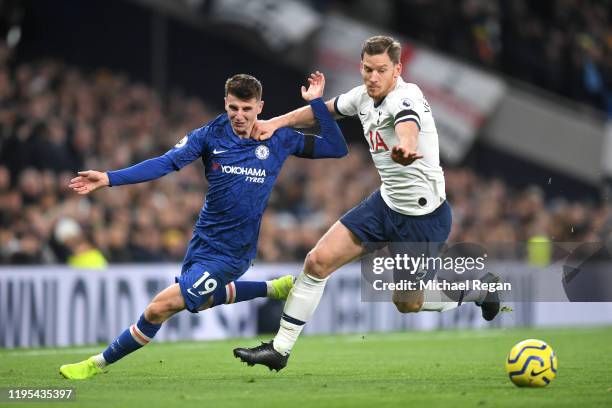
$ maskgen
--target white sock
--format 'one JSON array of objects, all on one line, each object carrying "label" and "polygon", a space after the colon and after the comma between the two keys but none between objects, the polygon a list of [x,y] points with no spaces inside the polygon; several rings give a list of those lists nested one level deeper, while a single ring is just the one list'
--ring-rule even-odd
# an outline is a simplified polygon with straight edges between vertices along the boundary
[{"label": "white sock", "polygon": [[424,301],[420,311],[436,311],[441,312],[453,309],[458,307],[458,301],[452,299],[446,295],[443,291],[429,290],[424,290]]},{"label": "white sock", "polygon": [[484,300],[487,295],[487,290],[468,290],[470,291],[466,291],[464,295],[463,302],[480,302],[484,301]]},{"label": "white sock", "polygon": [[100,369],[104,369],[108,364],[104,358],[102,353],[92,356],[92,359],[95,363]]},{"label": "white sock", "polygon": [[309,320],[318,305],[324,290],[327,280],[312,277],[302,272],[296,279],[295,283],[286,301],[280,323],[280,328],[272,343],[275,350],[284,355],[288,354],[291,350],[303,328],[305,323]]},{"label": "white sock", "polygon": [[446,311],[451,310],[458,307],[458,302],[434,301],[428,301],[424,302],[420,310],[421,311],[433,311],[442,312]]},{"label": "white sock", "polygon": [[268,297],[272,297],[272,295],[274,292],[274,290],[272,286],[271,281],[266,281],[267,289],[267,295]]},{"label": "white sock", "polygon": [[[453,309],[459,307],[458,300],[454,300],[446,295],[443,291],[435,291],[425,290],[424,295],[424,302],[421,308],[421,311],[437,311],[441,312]],[[469,302],[479,302],[483,301],[487,294],[487,290],[470,290],[465,292],[462,300],[462,304]]]}]

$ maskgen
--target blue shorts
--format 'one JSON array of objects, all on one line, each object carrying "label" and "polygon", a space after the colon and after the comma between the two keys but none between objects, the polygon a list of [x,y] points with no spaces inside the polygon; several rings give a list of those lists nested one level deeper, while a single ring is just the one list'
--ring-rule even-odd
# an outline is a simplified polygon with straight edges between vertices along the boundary
[{"label": "blue shorts", "polygon": [[[450,206],[446,201],[431,213],[420,216],[411,216],[399,213],[389,208],[382,198],[380,190],[376,190],[368,198],[345,214],[340,220],[351,232],[359,238],[366,248],[366,252],[387,247],[392,256],[399,254],[407,254],[414,257],[425,256],[436,256],[446,241],[450,233],[452,222],[452,218]],[[435,271],[431,271],[425,276],[420,276],[419,279],[431,280],[435,275]],[[414,278],[419,275],[409,275]]]},{"label": "blue shorts", "polygon": [[207,302],[217,288],[224,287],[229,283],[235,281],[247,271],[251,264],[251,260],[238,259],[228,256],[211,247],[196,233],[194,233],[187,250],[182,266],[181,275],[174,279],[179,285],[186,305],[186,309],[193,313],[197,313],[199,308]]},{"label": "blue shorts", "polygon": [[450,233],[452,222],[451,208],[446,201],[430,214],[419,216],[411,216],[399,213],[389,208],[382,198],[380,190],[376,190],[368,198],[345,214],[340,220],[344,225],[364,243],[391,242],[420,242],[445,243]]}]

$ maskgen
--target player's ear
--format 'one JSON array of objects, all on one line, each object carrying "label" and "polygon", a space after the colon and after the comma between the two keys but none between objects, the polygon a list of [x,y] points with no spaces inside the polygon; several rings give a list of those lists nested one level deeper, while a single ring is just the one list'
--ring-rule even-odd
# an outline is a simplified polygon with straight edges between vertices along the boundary
[{"label": "player's ear", "polygon": [[262,111],[264,106],[264,101],[262,100],[258,102],[258,109],[257,113],[258,115],[261,114]]},{"label": "player's ear", "polygon": [[395,65],[394,70],[394,78],[399,78],[397,77],[401,76],[402,68],[403,66],[401,62],[399,62]]},{"label": "player's ear", "polygon": [[360,61],[359,68],[359,72],[362,77],[362,78],[365,82],[366,76],[365,67],[363,61]]}]

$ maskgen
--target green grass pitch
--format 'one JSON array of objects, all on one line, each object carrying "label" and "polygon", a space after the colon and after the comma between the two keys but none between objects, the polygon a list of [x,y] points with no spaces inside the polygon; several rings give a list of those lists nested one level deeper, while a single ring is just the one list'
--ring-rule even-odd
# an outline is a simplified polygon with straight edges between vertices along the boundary
[{"label": "green grass pitch", "polygon": [[[583,329],[500,329],[476,331],[447,331],[304,337],[300,339],[286,369],[278,373],[268,371],[264,366],[248,367],[231,356],[233,347],[259,344],[255,339],[236,339],[221,341],[152,344],[110,367],[109,372],[87,381],[70,382],[61,378],[57,370],[61,364],[83,360],[99,348],[0,350],[0,387],[75,387],[77,402],[51,403],[0,403],[8,407],[172,407],[267,407],[508,407],[612,407],[612,328]],[[512,344],[527,338],[538,338],[550,343],[559,357],[559,376],[548,387],[541,389],[519,389],[510,382],[504,370],[504,360]]]}]

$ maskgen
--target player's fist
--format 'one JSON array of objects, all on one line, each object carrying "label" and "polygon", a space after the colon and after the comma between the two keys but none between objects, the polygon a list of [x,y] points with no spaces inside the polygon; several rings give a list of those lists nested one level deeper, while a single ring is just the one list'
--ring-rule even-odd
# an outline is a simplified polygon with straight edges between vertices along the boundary
[{"label": "player's fist", "polygon": [[409,151],[403,147],[399,146],[393,146],[391,153],[391,159],[397,163],[402,164],[400,165],[406,166],[411,164],[415,161],[424,157],[416,152]]},{"label": "player's fist", "polygon": [[302,97],[308,102],[315,99],[323,96],[325,85],[325,78],[323,73],[317,71],[314,73],[312,73],[308,79],[309,84],[308,88],[302,86],[301,91]]},{"label": "player's fist", "polygon": [[256,140],[260,140],[261,141],[269,139],[278,128],[279,128],[273,120],[257,120],[254,125],[251,133],[251,137]]},{"label": "player's fist", "polygon": [[79,194],[82,195],[88,194],[98,189],[109,185],[109,179],[107,173],[91,170],[77,172],[78,176],[70,180],[68,187],[72,189]]}]

